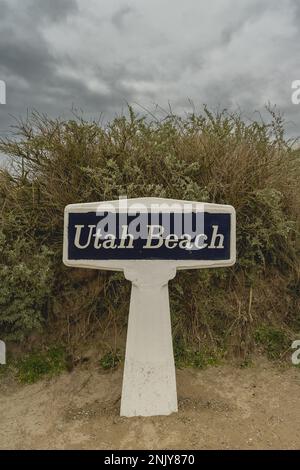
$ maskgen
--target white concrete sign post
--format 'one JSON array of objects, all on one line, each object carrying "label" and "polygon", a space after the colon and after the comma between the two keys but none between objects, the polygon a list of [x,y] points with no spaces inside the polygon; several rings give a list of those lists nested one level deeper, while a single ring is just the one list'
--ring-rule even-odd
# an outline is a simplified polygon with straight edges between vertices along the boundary
[{"label": "white concrete sign post", "polygon": [[115,201],[69,205],[65,209],[63,262],[68,266],[75,267],[123,271],[125,278],[132,282],[121,405],[121,416],[142,416],[167,415],[177,411],[177,397],[168,290],[168,282],[175,277],[177,270],[232,266],[236,261],[236,226],[235,209],[231,206],[168,199],[152,198],[122,199]]}]

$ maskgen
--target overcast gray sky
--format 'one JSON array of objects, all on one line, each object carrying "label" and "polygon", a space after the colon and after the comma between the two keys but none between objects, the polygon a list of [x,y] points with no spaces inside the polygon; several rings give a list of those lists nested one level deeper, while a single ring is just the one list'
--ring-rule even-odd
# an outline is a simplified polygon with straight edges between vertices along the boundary
[{"label": "overcast gray sky", "polygon": [[204,102],[213,107],[239,108],[247,115],[264,108],[265,103],[277,104],[290,122],[289,132],[294,135],[300,134],[300,107],[291,103],[291,82],[300,78],[300,0],[111,0],[0,0],[0,78],[7,84],[7,105],[0,105],[0,134],[5,136],[12,121],[11,115],[25,117],[27,110],[33,108],[54,116],[67,116],[72,105],[83,110],[87,116],[97,117],[102,113],[107,120],[123,109],[126,101],[153,110],[156,103],[165,108],[171,103],[174,112],[191,111],[190,99],[198,110]]}]

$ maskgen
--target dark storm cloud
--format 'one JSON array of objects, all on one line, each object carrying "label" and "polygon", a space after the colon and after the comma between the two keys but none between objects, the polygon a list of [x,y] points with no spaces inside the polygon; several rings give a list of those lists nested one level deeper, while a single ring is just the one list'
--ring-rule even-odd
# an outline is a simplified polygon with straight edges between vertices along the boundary
[{"label": "dark storm cloud", "polygon": [[52,116],[67,115],[73,105],[82,109],[89,116],[97,116],[102,112],[107,120],[120,111],[126,102],[139,104],[149,109],[157,103],[166,109],[171,101],[173,111],[183,112],[191,109],[190,100],[198,109],[204,102],[213,107],[241,108],[246,114],[263,107],[267,102],[276,103],[294,123],[294,134],[300,131],[300,107],[291,104],[291,82],[300,78],[298,59],[300,52],[300,8],[298,0],[215,0],[211,2],[195,0],[154,0],[150,2],[135,0],[116,0],[112,2],[100,2],[96,0],[0,0],[0,80],[5,80],[7,85],[7,105],[0,105],[0,136],[7,132],[11,119],[10,115],[23,116],[33,108]]},{"label": "dark storm cloud", "polygon": [[56,58],[50,44],[44,36],[41,24],[46,21],[51,22],[61,21],[66,17],[78,14],[78,7],[76,2],[72,0],[57,1],[49,0],[41,2],[32,1],[18,2],[19,10],[15,10],[15,4],[2,1],[0,5],[2,9],[0,19],[0,78],[5,80],[7,84],[7,105],[0,107],[0,135],[4,135],[13,121],[10,115],[19,116],[25,115],[28,109],[36,109],[55,115],[70,111],[73,105],[99,113],[118,107],[123,97],[131,98],[131,94],[126,88],[118,87],[116,78],[122,74],[121,66],[115,68],[110,76],[108,69],[103,73],[98,69],[99,76],[105,76],[114,96],[89,89],[85,81],[76,76],[63,76],[58,73],[62,66],[68,64],[72,70],[74,58],[70,57]]},{"label": "dark storm cloud", "polygon": [[298,0],[292,0],[292,6],[294,14],[294,19],[295,23],[299,28],[300,26],[300,4]]},{"label": "dark storm cloud", "polygon": [[[32,0],[23,0],[21,4],[18,2],[5,2],[2,0],[1,5],[0,28],[0,68],[6,70],[8,74],[19,76],[26,80],[41,80],[47,77],[51,72],[55,63],[51,51],[51,45],[47,43],[44,37],[40,26],[42,21],[61,21],[69,15],[78,12],[78,7],[75,0],[44,0],[40,1]],[[4,10],[4,15],[2,15],[2,6]],[[16,4],[20,7],[16,10]]]},{"label": "dark storm cloud", "polygon": [[135,11],[133,8],[127,5],[123,6],[114,13],[113,13],[111,21],[118,29],[123,29],[126,19],[127,16]]},{"label": "dark storm cloud", "polygon": [[1,18],[2,22],[7,16],[9,12],[9,7],[5,0],[0,0],[0,6]]},{"label": "dark storm cloud", "polygon": [[34,0],[30,0],[26,3],[28,3],[27,9],[30,14],[39,21],[43,20],[56,22],[57,21],[62,21],[72,14],[78,13],[78,5],[76,0],[44,0],[38,1]]},{"label": "dark storm cloud", "polygon": [[6,75],[11,75],[20,77],[26,80],[42,80],[47,77],[53,67],[54,61],[47,44],[41,36],[36,30],[28,30],[24,33],[14,34],[7,25],[1,28],[1,40],[0,44],[1,70]]}]

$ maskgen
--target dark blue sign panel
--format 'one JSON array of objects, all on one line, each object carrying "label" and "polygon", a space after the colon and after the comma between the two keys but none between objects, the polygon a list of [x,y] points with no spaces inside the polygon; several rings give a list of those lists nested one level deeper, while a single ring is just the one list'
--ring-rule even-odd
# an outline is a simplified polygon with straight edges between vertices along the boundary
[{"label": "dark blue sign panel", "polygon": [[118,259],[131,260],[153,259],[158,260],[229,260],[231,256],[230,249],[231,243],[231,213],[224,213],[192,212],[188,214],[184,213],[143,213],[131,215],[127,214],[105,212],[100,215],[96,212],[70,212],[68,216],[68,260],[114,260]]}]

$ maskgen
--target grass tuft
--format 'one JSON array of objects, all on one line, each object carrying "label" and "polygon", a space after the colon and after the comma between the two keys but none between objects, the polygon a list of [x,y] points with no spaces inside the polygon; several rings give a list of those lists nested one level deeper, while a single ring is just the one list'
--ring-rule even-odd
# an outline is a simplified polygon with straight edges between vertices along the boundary
[{"label": "grass tuft", "polygon": [[99,363],[101,368],[104,370],[116,369],[120,363],[121,361],[121,357],[120,352],[118,349],[116,352],[110,351],[104,354],[100,360]]},{"label": "grass tuft", "polygon": [[64,348],[53,347],[44,352],[31,353],[16,362],[15,366],[17,370],[17,377],[21,383],[31,384],[45,377],[45,376],[52,377],[59,374],[66,369],[66,360]]}]

